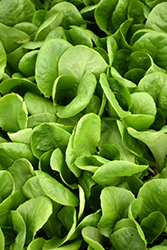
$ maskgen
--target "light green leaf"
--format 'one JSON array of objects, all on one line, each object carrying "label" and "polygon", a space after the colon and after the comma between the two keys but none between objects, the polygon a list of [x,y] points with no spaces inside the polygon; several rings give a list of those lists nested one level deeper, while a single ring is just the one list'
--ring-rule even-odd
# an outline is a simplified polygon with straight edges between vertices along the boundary
[{"label": "light green leaf", "polygon": [[78,206],[78,199],[70,190],[65,187],[55,179],[47,174],[41,171],[37,171],[35,172],[38,178],[40,184],[42,188],[48,197],[60,204],[70,206]]},{"label": "light green leaf", "polygon": [[[9,1],[2,0],[0,3],[0,22],[8,26],[13,26],[18,23],[26,21],[29,22],[33,21],[32,20],[32,18],[35,12],[35,8],[31,1],[29,0],[23,1],[25,0],[7,0]],[[7,16],[11,18],[6,18]]]},{"label": "light green leaf", "polygon": [[6,67],[6,53],[4,49],[3,45],[0,41],[0,79],[2,79],[5,67]]},{"label": "light green leaf", "polygon": [[30,241],[32,242],[28,245],[27,250],[42,250],[42,246],[44,245],[45,241],[43,238],[38,238],[32,241]]},{"label": "light green leaf", "polygon": [[[90,102],[96,87],[96,79],[94,75],[90,72],[86,72],[81,79],[79,83],[77,81],[75,77],[73,76],[67,76],[63,75],[57,78],[54,84],[53,89],[53,93],[52,97],[58,105],[56,106],[57,110],[57,115],[61,118],[66,118],[74,116],[83,110]],[[71,77],[70,85],[68,82],[68,86],[66,80],[70,80]],[[74,78],[74,80],[71,79]],[[61,90],[61,95],[60,93]]]},{"label": "light green leaf", "polygon": [[52,213],[52,204],[50,199],[46,197],[42,196],[40,196],[36,198],[33,198],[25,202],[18,207],[17,210],[22,216],[25,222],[26,226],[27,233],[26,238],[26,242],[27,244],[30,243],[35,235],[35,234],[45,223]]},{"label": "light green leaf", "polygon": [[128,131],[130,135],[146,144],[150,149],[154,156],[158,166],[156,167],[161,171],[164,165],[164,162],[167,150],[167,143],[166,145],[167,135],[163,133],[161,133],[146,131],[141,132],[134,130],[136,129],[128,128]]},{"label": "light green leaf", "polygon": [[38,54],[38,50],[33,50],[35,51],[31,51],[25,54],[21,59],[19,63],[18,67],[23,74],[27,76],[34,76],[35,74],[35,67],[36,59]]},{"label": "light green leaf", "polygon": [[6,228],[9,224],[10,226],[9,219],[9,215],[11,211],[12,210],[16,210],[18,206],[24,202],[25,202],[26,199],[21,190],[18,190],[16,191],[3,201],[0,205],[0,215],[1,213],[0,220],[0,226],[5,226]]},{"label": "light green leaf", "polygon": [[113,231],[115,225],[118,220],[128,217],[128,210],[129,206],[134,199],[134,195],[129,191],[123,188],[116,187],[112,186],[113,187],[105,187],[102,191],[100,199],[101,199],[102,216],[99,223],[98,222],[98,227],[101,233],[106,236],[109,237],[109,236]]},{"label": "light green leaf", "polygon": [[154,240],[161,234],[164,229],[166,225],[166,219],[164,215],[160,212],[158,211],[156,211],[151,213],[141,221],[141,227],[146,237],[148,243],[153,243]]},{"label": "light green leaf", "polygon": [[11,174],[7,171],[5,171],[1,170],[0,173],[0,202],[1,202],[7,198],[7,197],[11,195],[13,190],[14,190],[14,181]]},{"label": "light green leaf", "polygon": [[34,128],[31,138],[31,148],[34,155],[38,158],[45,152],[51,149],[54,149],[59,148],[64,152],[66,149],[70,136],[70,134],[66,131],[58,126],[48,123],[44,123]]},{"label": "light green leaf", "polygon": [[80,81],[83,75],[88,71],[92,72],[97,78],[100,76],[100,73],[105,72],[107,67],[107,64],[100,54],[94,50],[83,45],[78,45],[76,46],[71,48],[66,51],[61,57],[58,66],[58,71],[59,75],[74,75],[78,81]]},{"label": "light green leaf", "polygon": [[[148,166],[144,165],[137,165],[133,163],[119,160],[114,160],[105,164],[97,169],[92,178],[100,185],[113,186],[115,186],[119,184],[122,178],[120,177],[124,177],[131,176],[138,173],[142,172],[148,168]],[[103,178],[100,177],[104,176],[103,177]]]},{"label": "light green leaf", "polygon": [[37,176],[34,176],[28,179],[27,180],[22,188],[22,191],[26,198],[27,197],[28,199],[35,198],[41,196],[45,196],[45,193],[41,187],[38,180]]},{"label": "light green leaf", "polygon": [[155,211],[159,211],[160,212],[167,218],[167,212],[166,205],[165,207],[167,197],[166,196],[167,183],[167,179],[153,179],[155,180],[151,180],[143,185],[143,186],[139,191],[138,197],[142,197],[143,201],[142,205],[142,209],[140,215],[140,221],[146,217],[150,214]]},{"label": "light green leaf", "polygon": [[28,128],[32,128],[36,126],[41,124],[42,123],[56,123],[57,119],[56,115],[55,115],[51,113],[45,112],[41,112],[43,113],[36,114],[29,116],[28,117],[27,126]]},{"label": "light green leaf", "polygon": [[[62,13],[63,15],[63,19],[61,25],[64,29],[70,29],[68,28],[72,25],[75,25],[79,26],[84,24],[85,22],[82,17],[75,5],[69,2],[65,1],[63,1],[63,2],[55,4],[48,12],[46,16],[46,19],[54,14],[58,13]],[[72,16],[73,18],[70,17]]]},{"label": "light green leaf", "polygon": [[0,85],[0,92],[4,95],[9,94],[7,93],[13,92],[17,93],[22,96],[28,91],[38,94],[40,94],[40,93],[36,85],[37,84],[35,84],[29,80],[25,78],[11,78],[4,80]]},{"label": "light green leaf", "polygon": [[33,155],[29,145],[24,143],[23,143],[5,142],[4,143],[0,143],[0,165],[3,169],[7,169],[7,167],[10,167],[14,162],[14,161],[19,159],[20,158],[25,158],[31,162],[32,164],[36,165],[36,159]]},{"label": "light green leaf", "polygon": [[139,235],[136,229],[131,227],[124,227],[111,234],[110,239],[110,241],[115,250],[122,250],[126,249],[131,250],[135,249],[136,250],[146,250],[145,244],[144,242]]},{"label": "light green leaf", "polygon": [[100,250],[104,250],[104,249],[100,243],[102,242],[103,238],[103,237],[98,229],[94,227],[90,226],[86,226],[82,231],[82,235],[84,239],[93,249]]},{"label": "light green leaf", "polygon": [[156,31],[167,32],[167,4],[166,2],[162,2],[153,8],[149,15],[145,25],[146,28],[155,30]]},{"label": "light green leaf", "polygon": [[[39,90],[44,94],[44,96],[49,98],[51,96],[53,84],[58,75],[58,62],[61,56],[65,51],[71,47],[71,44],[66,41],[67,40],[57,39],[52,39],[47,41],[42,45],[42,46],[39,52],[36,63],[35,76]],[[49,67],[49,71],[48,73],[48,69]]]},{"label": "light green leaf", "polygon": [[99,116],[95,115],[97,114],[90,113],[83,116],[79,121],[77,125],[76,130],[74,137],[73,145],[75,153],[79,156],[84,156],[92,154],[96,152],[96,148],[100,139],[100,128],[101,122]]},{"label": "light green leaf", "polygon": [[11,244],[11,250],[18,250],[23,249],[25,243],[26,237],[26,226],[24,221],[23,218],[18,211],[11,211],[11,218],[14,230],[17,232],[17,235],[15,239],[15,242]]},{"label": "light green leaf", "polygon": [[21,129],[25,129],[27,125],[27,110],[25,104],[23,100],[18,94],[12,93],[7,95],[6,95],[1,98],[0,99],[0,111],[1,115],[0,120],[0,124],[1,128],[5,131],[15,132]]},{"label": "light green leaf", "polygon": [[[30,38],[26,33],[19,30],[13,27],[10,27],[5,25],[1,23],[0,24],[0,39],[7,53],[10,53],[19,47],[26,42],[27,42],[31,39]],[[1,3],[6,1],[4,0],[0,2]],[[7,19],[6,17],[5,19]]]},{"label": "light green leaf", "polygon": [[5,238],[3,233],[0,227],[0,248],[3,250],[5,249]]},{"label": "light green leaf", "polygon": [[34,171],[33,167],[29,161],[27,159],[23,158],[20,158],[14,162],[11,167],[8,168],[8,170],[11,174],[13,177],[15,184],[15,190],[22,188],[22,187],[26,181],[34,175],[33,171]]},{"label": "light green leaf", "polygon": [[63,14],[59,12],[59,13],[53,15],[47,18],[40,26],[35,36],[35,41],[40,41],[45,40],[45,39],[51,30],[52,30],[58,26],[59,26],[62,21],[63,17]]}]

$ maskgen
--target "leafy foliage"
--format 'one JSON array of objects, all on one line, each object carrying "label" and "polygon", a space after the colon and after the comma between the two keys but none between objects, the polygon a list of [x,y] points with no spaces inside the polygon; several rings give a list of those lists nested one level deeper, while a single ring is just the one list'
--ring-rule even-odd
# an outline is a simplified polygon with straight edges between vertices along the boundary
[{"label": "leafy foliage", "polygon": [[0,250],[104,250],[108,249],[117,250],[167,250],[167,206],[167,122],[167,6],[167,2],[159,0],[100,0],[0,0],[0,7]]}]

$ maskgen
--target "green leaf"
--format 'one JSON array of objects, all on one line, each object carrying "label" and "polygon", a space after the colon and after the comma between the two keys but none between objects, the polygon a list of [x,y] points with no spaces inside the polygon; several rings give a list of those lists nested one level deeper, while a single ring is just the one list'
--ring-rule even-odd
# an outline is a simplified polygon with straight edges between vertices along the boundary
[{"label": "green leaf", "polygon": [[22,191],[26,198],[27,197],[28,199],[35,198],[41,196],[45,196],[45,193],[41,187],[38,180],[37,176],[32,176],[34,177],[31,177],[28,179],[27,180],[22,188]]},{"label": "green leaf", "polygon": [[[97,169],[94,174],[92,178],[100,185],[115,186],[119,184],[122,179],[121,177],[125,177],[134,175],[135,174],[140,173],[147,169],[148,167],[149,166],[141,165],[136,165],[136,164],[124,161],[117,160],[113,160],[105,164]],[[103,178],[100,177],[104,176],[103,177]]]},{"label": "green leaf", "polygon": [[110,239],[110,241],[115,250],[124,250],[125,248],[129,250],[134,250],[132,249],[139,250],[144,250],[146,249],[144,241],[142,240],[137,231],[137,230],[131,227],[124,227],[111,234]]},{"label": "green leaf", "polygon": [[[64,29],[70,29],[68,28],[72,25],[76,25],[79,26],[84,24],[85,22],[82,17],[78,10],[75,6],[75,5],[69,2],[65,1],[61,2],[63,3],[58,3],[53,6],[48,12],[46,16],[46,19],[54,14],[59,13],[63,13],[63,19],[61,25]],[[72,15],[72,19],[71,17]]]},{"label": "green leaf", "polygon": [[28,116],[27,126],[28,128],[32,128],[36,126],[41,124],[42,123],[56,123],[57,119],[56,115],[46,112],[42,112],[44,113],[35,114],[30,116]]},{"label": "green leaf", "polygon": [[[54,250],[60,250],[58,249],[63,250],[69,250],[73,249],[74,250],[78,250],[80,248],[82,241],[81,239],[77,239],[73,241],[70,241],[59,247],[54,247]],[[27,250],[29,250],[28,248]]]},{"label": "green leaf", "polygon": [[5,249],[5,238],[3,233],[0,227],[0,248],[3,250]]},{"label": "green leaf", "polygon": [[134,162],[134,156],[125,146],[122,141],[121,135],[119,129],[116,119],[108,118],[106,117],[102,119],[101,130],[101,138],[99,144],[100,146],[103,145],[107,144],[116,146],[120,152],[120,160],[128,161],[130,162]]},{"label": "green leaf", "polygon": [[42,188],[48,197],[60,204],[70,206],[78,206],[78,199],[70,190],[65,187],[55,179],[47,174],[41,171],[37,171],[35,172],[38,178],[40,184]]},{"label": "green leaf", "polygon": [[45,241],[43,238],[38,238],[32,241],[30,241],[32,242],[28,245],[27,250],[42,250],[42,246],[44,245]]},{"label": "green leaf", "polygon": [[105,72],[107,67],[107,63],[104,60],[99,53],[94,50],[83,45],[78,45],[74,47],[72,47],[65,52],[61,57],[58,64],[58,71],[59,75],[74,75],[78,81],[80,81],[84,74],[88,71],[92,72],[96,77],[100,77],[100,73]]},{"label": "green leaf", "polygon": [[36,59],[38,54],[38,50],[33,50],[35,51],[31,51],[25,54],[21,59],[18,66],[20,70],[23,74],[27,76],[31,76],[35,75],[35,67]]},{"label": "green leaf", "polygon": [[124,116],[129,113],[128,111],[124,111],[121,107],[116,99],[115,95],[114,94],[109,85],[109,82],[108,82],[106,77],[104,73],[103,72],[100,76],[100,83],[103,90],[110,104],[113,108],[114,110],[117,114],[117,115],[121,117]]},{"label": "green leaf", "polygon": [[6,67],[6,52],[5,52],[3,44],[0,42],[0,79],[2,79],[5,67]]},{"label": "green leaf", "polygon": [[[80,112],[85,108],[87,107],[90,102],[96,87],[96,79],[94,75],[90,72],[86,72],[81,79],[79,83],[77,81],[75,77],[73,76],[69,76],[63,75],[57,78],[54,84],[52,97],[58,105],[56,106],[57,110],[57,115],[61,118],[66,118],[74,116]],[[67,85],[67,79],[71,83]],[[61,95],[60,93],[61,90]]]},{"label": "green leaf", "polygon": [[44,123],[34,128],[31,138],[31,148],[34,155],[38,158],[45,152],[51,149],[59,148],[64,152],[67,146],[69,139],[70,135],[68,132],[61,128],[53,124],[45,123]]},{"label": "green leaf", "polygon": [[166,47],[167,37],[166,33],[153,31],[154,32],[148,32],[146,33],[142,36],[133,44],[132,49],[134,51],[142,51],[146,52],[152,57],[156,64],[164,69],[167,69],[166,62],[167,55],[166,51]]},{"label": "green leaf", "polygon": [[166,206],[162,205],[166,203],[166,193],[167,185],[166,187],[167,179],[154,179],[156,180],[151,180],[143,185],[143,186],[139,191],[138,197],[142,197],[143,201],[142,205],[142,209],[140,215],[140,221],[146,217],[150,214],[155,211],[159,211],[160,212],[167,218],[167,211]]},{"label": "green leaf", "polygon": [[[29,41],[30,39],[30,38],[26,33],[19,30],[13,27],[10,27],[5,25],[1,23],[0,24],[0,39],[7,53],[10,53],[19,47],[24,43]],[[1,4],[2,2],[2,1],[0,2]],[[4,0],[3,2],[5,2]]]},{"label": "green leaf", "polygon": [[154,156],[158,166],[156,167],[161,171],[164,165],[164,162],[167,150],[166,139],[167,134],[154,132],[146,131],[141,132],[134,130],[136,129],[128,128],[128,131],[130,135],[146,144],[150,149]]},{"label": "green leaf", "polygon": [[23,218],[18,211],[11,211],[11,218],[14,230],[17,232],[17,235],[15,239],[15,242],[11,244],[11,250],[16,250],[23,249],[25,243],[26,237],[26,225],[23,219]]},{"label": "green leaf", "polygon": [[26,143],[29,144],[30,142],[30,138],[32,134],[32,130],[31,128],[28,128],[20,130],[15,133],[10,133],[9,131],[8,135],[11,140],[11,141],[16,142]]},{"label": "green leaf", "polygon": [[101,244],[100,244],[103,239],[103,237],[98,229],[94,227],[90,226],[86,226],[82,231],[82,235],[85,241],[94,249],[100,250],[104,250],[104,249]]},{"label": "green leaf", "polygon": [[60,220],[62,224],[67,231],[67,234],[62,238],[53,237],[52,239],[47,241],[43,248],[43,250],[46,250],[55,249],[60,246],[62,245],[69,240],[74,233],[76,228],[77,221],[76,216],[76,210],[72,207],[67,206],[67,207],[64,206],[60,211],[58,214],[59,222]]},{"label": "green leaf", "polygon": [[[67,40],[57,39],[52,39],[47,41],[46,41],[42,46],[39,52],[36,63],[35,76],[39,90],[44,94],[44,96],[49,98],[51,96],[53,84],[58,75],[58,62],[61,56],[65,51],[71,47],[71,44],[66,41]],[[48,73],[48,68],[50,69]]]},{"label": "green leaf", "polygon": [[98,225],[98,227],[101,233],[106,236],[109,237],[109,236],[112,232],[117,221],[123,218],[126,218],[128,214],[128,209],[130,204],[134,199],[134,195],[129,191],[123,188],[116,187],[112,186],[113,187],[105,187],[102,191],[100,199],[101,199],[102,216]]},{"label": "green leaf", "polygon": [[13,190],[14,190],[14,181],[11,174],[7,171],[5,171],[1,170],[0,173],[0,202],[1,202],[7,198],[7,197],[11,195]]},{"label": "green leaf", "polygon": [[[31,22],[32,20],[32,18],[35,12],[35,8],[31,1],[29,0],[23,1],[25,0],[19,0],[19,3],[18,0],[6,0],[8,1],[2,0],[0,3],[0,22],[8,26],[13,26],[18,23],[25,22],[23,21]],[[6,18],[6,17],[10,17],[11,18]]]},{"label": "green leaf", "polygon": [[20,158],[25,158],[31,162],[32,164],[36,165],[36,159],[33,155],[32,153],[29,145],[24,143],[23,143],[5,142],[4,143],[0,143],[0,166],[4,169],[6,169],[11,166],[14,162],[14,161],[19,159]]},{"label": "green leaf", "polygon": [[23,158],[20,158],[14,162],[11,167],[8,168],[8,170],[11,174],[14,180],[15,184],[15,190],[22,188],[22,187],[26,181],[34,175],[33,170],[34,170],[32,165],[31,164],[27,159]]},{"label": "green leaf", "polygon": [[18,190],[16,191],[3,201],[0,205],[0,215],[1,213],[0,222],[0,226],[5,226],[5,227],[9,225],[9,215],[11,211],[12,210],[16,210],[18,206],[24,202],[26,200],[24,195],[23,194],[21,190]]},{"label": "green leaf", "polygon": [[52,204],[50,199],[46,197],[42,196],[35,198],[33,198],[25,202],[18,207],[17,210],[22,216],[25,222],[27,231],[26,240],[26,244],[30,243],[35,235],[36,231],[38,231],[45,223],[51,214],[52,212]]},{"label": "green leaf", "polygon": [[147,20],[146,23],[145,27],[149,29],[152,29],[156,31],[167,32],[167,17],[166,19],[167,11],[167,4],[166,2],[162,2],[153,8],[149,15]]},{"label": "green leaf", "polygon": [[19,30],[24,32],[30,36],[30,40],[34,40],[34,38],[38,28],[37,26],[31,23],[27,22],[22,22],[18,23],[13,27]]},{"label": "green leaf", "polygon": [[51,30],[52,30],[58,26],[59,26],[62,21],[63,17],[63,14],[59,12],[59,13],[53,15],[49,17],[42,23],[38,29],[34,40],[36,41],[40,41],[45,40],[45,39]]},{"label": "green leaf", "polygon": [[83,116],[79,121],[77,125],[73,143],[74,150],[78,157],[79,156],[84,156],[92,154],[96,152],[96,148],[100,139],[100,128],[101,122],[99,116],[95,115],[97,114],[90,113]]},{"label": "green leaf", "polygon": [[50,100],[43,97],[34,93],[28,92],[27,91],[24,97],[24,98],[28,112],[31,114],[47,113],[51,113],[55,114],[56,113],[56,109],[53,104]]},{"label": "green leaf", "polygon": [[35,84],[29,80],[24,78],[11,78],[4,80],[0,85],[0,92],[4,95],[9,94],[7,93],[13,92],[17,93],[22,96],[28,91],[38,94],[40,93],[36,85],[37,84]]},{"label": "green leaf", "polygon": [[167,83],[167,77],[165,73],[161,72],[154,72],[144,76],[139,83],[136,91],[145,92],[149,94],[153,97],[154,101],[157,102],[157,99],[162,89]]},{"label": "green leaf", "polygon": [[4,131],[16,132],[18,130],[26,128],[27,124],[27,112],[25,104],[22,98],[18,95],[14,93],[12,93],[0,98],[0,111],[1,115],[0,120],[0,125]]},{"label": "green leaf", "polygon": [[166,219],[164,215],[160,212],[158,211],[156,211],[151,213],[141,221],[141,227],[146,237],[148,243],[152,244],[154,240],[161,234],[164,229],[166,225]]}]

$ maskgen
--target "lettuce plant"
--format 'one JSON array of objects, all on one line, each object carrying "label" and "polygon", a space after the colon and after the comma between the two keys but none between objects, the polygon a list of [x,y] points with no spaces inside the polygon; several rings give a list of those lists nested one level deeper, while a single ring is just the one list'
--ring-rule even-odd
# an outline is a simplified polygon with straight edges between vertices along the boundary
[{"label": "lettuce plant", "polygon": [[0,0],[0,7],[0,250],[123,250],[167,250],[167,158],[167,72],[167,2],[158,0],[112,0]]}]

